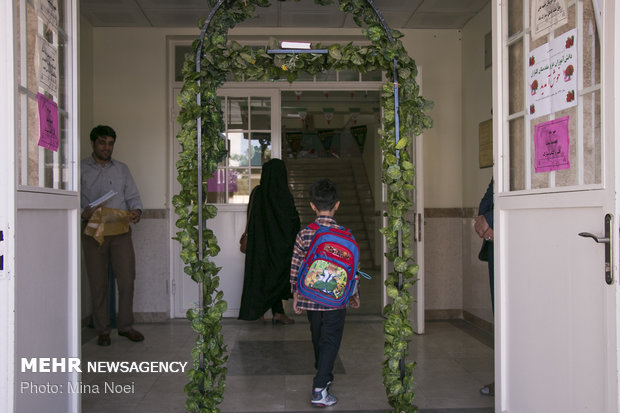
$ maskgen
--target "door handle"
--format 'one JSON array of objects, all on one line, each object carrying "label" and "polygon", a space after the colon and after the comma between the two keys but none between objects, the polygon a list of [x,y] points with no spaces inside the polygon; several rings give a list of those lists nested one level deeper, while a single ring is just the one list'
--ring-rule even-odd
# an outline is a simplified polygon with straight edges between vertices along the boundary
[{"label": "door handle", "polygon": [[422,214],[418,213],[414,213],[414,216],[412,221],[413,223],[413,241],[416,242],[422,242],[422,222],[421,218]]},{"label": "door handle", "polygon": [[613,249],[613,243],[612,238],[614,233],[613,228],[613,214],[606,214],[605,219],[605,234],[602,238],[588,232],[582,232],[578,234],[579,236],[593,239],[595,242],[604,244],[605,250],[605,280],[608,285],[613,284],[614,280],[612,253]]},{"label": "door handle", "polygon": [[592,238],[595,242],[599,243],[603,243],[608,244],[610,241],[611,240],[607,237],[598,237],[593,234],[586,232],[583,232],[579,233],[579,237],[580,236],[588,238]]},{"label": "door handle", "polygon": [[422,240],[422,220],[421,218],[422,214],[418,214],[418,238],[421,243]]}]

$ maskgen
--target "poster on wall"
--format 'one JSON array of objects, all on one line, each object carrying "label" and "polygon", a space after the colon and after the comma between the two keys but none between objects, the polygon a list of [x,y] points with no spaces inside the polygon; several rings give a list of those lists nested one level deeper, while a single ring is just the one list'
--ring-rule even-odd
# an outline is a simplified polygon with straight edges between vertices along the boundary
[{"label": "poster on wall", "polygon": [[482,168],[493,167],[493,133],[492,118],[483,122],[479,123],[479,167]]},{"label": "poster on wall", "polygon": [[58,50],[44,38],[39,36],[38,41],[39,47],[38,52],[39,56],[38,63],[38,73],[39,87],[45,92],[51,94],[49,95],[57,96],[58,88]]},{"label": "poster on wall", "polygon": [[566,24],[568,20],[567,5],[567,0],[532,0],[531,5],[531,36],[534,40],[549,33],[556,28]]},{"label": "poster on wall", "polygon": [[566,169],[570,169],[570,150],[569,127],[569,117],[568,116],[535,125],[534,135],[535,167],[535,173],[547,172]]},{"label": "poster on wall", "polygon": [[226,181],[228,176],[228,186],[229,196],[233,196],[238,190],[238,172],[234,170],[230,170],[226,171],[219,168],[214,174],[214,175],[207,180],[207,192],[226,193]]},{"label": "poster on wall", "polygon": [[52,100],[39,92],[37,96],[39,115],[40,137],[37,145],[53,151],[57,151],[59,146],[58,110],[57,104]]},{"label": "poster on wall", "polygon": [[529,109],[529,115],[531,119],[550,114],[577,105],[576,95],[577,87],[577,49],[576,44],[577,30],[573,29],[559,36],[555,39],[530,52],[528,61],[527,102]]},{"label": "poster on wall", "polygon": [[39,0],[39,16],[43,22],[51,27],[56,30],[58,29],[59,20],[58,5],[58,0]]}]

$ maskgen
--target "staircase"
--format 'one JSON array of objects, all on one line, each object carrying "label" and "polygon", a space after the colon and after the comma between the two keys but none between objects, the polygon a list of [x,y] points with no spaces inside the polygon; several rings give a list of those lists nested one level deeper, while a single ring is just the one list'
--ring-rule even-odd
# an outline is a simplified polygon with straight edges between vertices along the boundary
[{"label": "staircase", "polygon": [[309,188],[312,183],[319,179],[328,178],[337,186],[340,202],[340,207],[336,213],[335,218],[339,224],[351,230],[360,248],[360,269],[372,275],[372,280],[361,279],[360,292],[362,299],[361,313],[376,314],[380,311],[380,294],[381,290],[380,269],[374,262],[374,203],[362,161],[358,158],[346,159],[324,158],[313,158],[311,159],[287,159],[286,163],[288,171],[289,183],[301,221],[302,228],[312,222],[317,217],[310,206]]}]

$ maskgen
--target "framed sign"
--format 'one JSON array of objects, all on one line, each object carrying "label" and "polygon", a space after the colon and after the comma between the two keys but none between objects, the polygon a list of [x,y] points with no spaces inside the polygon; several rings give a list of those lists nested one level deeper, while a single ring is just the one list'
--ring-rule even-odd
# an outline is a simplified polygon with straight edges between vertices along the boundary
[{"label": "framed sign", "polygon": [[492,119],[479,123],[479,168],[493,167],[493,130]]}]

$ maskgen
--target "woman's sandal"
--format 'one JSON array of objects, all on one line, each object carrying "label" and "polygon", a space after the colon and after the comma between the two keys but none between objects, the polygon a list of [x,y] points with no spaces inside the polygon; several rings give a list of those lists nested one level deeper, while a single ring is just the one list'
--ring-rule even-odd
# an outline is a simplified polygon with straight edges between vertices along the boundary
[{"label": "woman's sandal", "polygon": [[272,324],[283,324],[287,325],[290,324],[294,324],[295,320],[294,319],[289,317],[284,314],[278,313],[277,313],[273,316],[272,320]]}]

